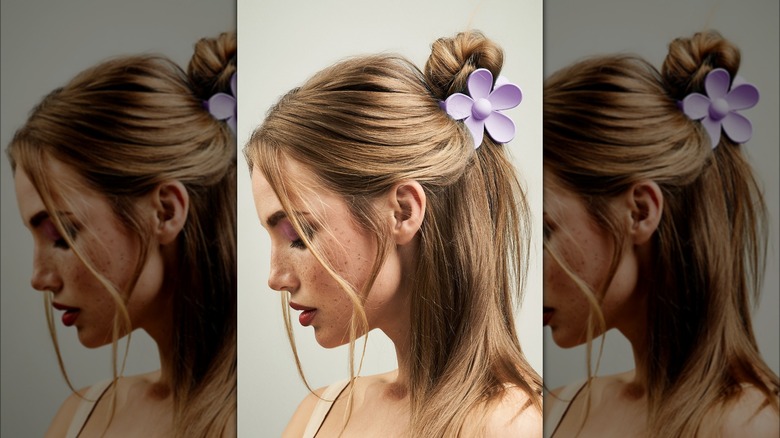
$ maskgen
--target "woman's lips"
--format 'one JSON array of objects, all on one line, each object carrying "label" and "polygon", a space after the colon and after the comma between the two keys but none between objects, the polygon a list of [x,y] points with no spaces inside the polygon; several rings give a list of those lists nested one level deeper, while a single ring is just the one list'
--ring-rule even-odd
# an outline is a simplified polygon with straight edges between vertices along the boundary
[{"label": "woman's lips", "polygon": [[80,313],[80,309],[79,308],[63,305],[55,302],[51,305],[57,310],[66,312],[62,316],[62,321],[65,326],[69,327],[74,325]]},{"label": "woman's lips", "polygon": [[554,312],[554,308],[544,307],[543,310],[543,325],[546,326],[548,325],[552,317]]},{"label": "woman's lips", "polygon": [[293,309],[302,312],[299,316],[299,323],[303,326],[310,326],[316,314],[317,309],[300,305],[291,301],[289,306]]}]

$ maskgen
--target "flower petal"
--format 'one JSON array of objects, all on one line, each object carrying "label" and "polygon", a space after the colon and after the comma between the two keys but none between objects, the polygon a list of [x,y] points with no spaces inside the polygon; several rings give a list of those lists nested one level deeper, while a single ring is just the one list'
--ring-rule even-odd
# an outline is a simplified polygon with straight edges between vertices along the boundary
[{"label": "flower petal", "polygon": [[233,96],[236,97],[237,95],[237,77],[236,73],[234,73],[231,78],[230,84],[230,88]]},{"label": "flower petal", "polygon": [[236,108],[236,99],[225,93],[215,93],[207,102],[208,104],[208,112],[218,120],[223,120],[234,115]]},{"label": "flower petal", "polygon": [[473,117],[469,117],[464,120],[465,124],[471,133],[472,137],[474,141],[474,145],[475,149],[479,148],[481,144],[483,139],[484,127],[484,120],[477,120]]},{"label": "flower petal", "polygon": [[717,68],[708,73],[705,79],[705,89],[708,97],[712,100],[723,97],[727,94],[730,84],[730,75],[724,68]]},{"label": "flower petal", "polygon": [[731,110],[738,110],[750,108],[756,105],[759,99],[759,93],[757,89],[753,84],[744,83],[733,88],[726,96],[725,99],[728,103]]},{"label": "flower petal", "polygon": [[745,143],[752,137],[752,126],[749,120],[743,116],[737,113],[731,112],[722,121],[723,129],[728,137],[736,143]]},{"label": "flower petal", "polygon": [[497,142],[502,143],[506,143],[512,140],[515,134],[515,126],[513,121],[507,116],[499,112],[494,111],[485,121],[485,126],[490,137]]},{"label": "flower petal", "polygon": [[710,139],[711,143],[711,147],[714,149],[718,144],[720,139],[721,127],[721,122],[715,121],[709,117],[704,117],[701,122]]},{"label": "flower petal", "polygon": [[449,115],[456,120],[460,120],[470,116],[474,102],[470,97],[460,93],[455,93],[448,97],[443,103],[444,108],[448,115]]},{"label": "flower petal", "polygon": [[693,120],[699,120],[707,115],[710,104],[710,99],[703,95],[698,93],[691,93],[683,99],[681,103],[684,114]]},{"label": "flower petal", "polygon": [[472,99],[476,100],[480,98],[488,98],[493,85],[493,77],[491,72],[484,68],[480,68],[471,73],[468,79],[468,87],[469,93]]},{"label": "flower petal", "polygon": [[516,107],[522,101],[522,93],[519,87],[515,84],[507,83],[495,88],[488,98],[491,103],[494,110],[502,110]]},{"label": "flower petal", "polygon": [[236,117],[232,116],[228,118],[227,123],[229,127],[235,135],[237,132],[237,121]]}]

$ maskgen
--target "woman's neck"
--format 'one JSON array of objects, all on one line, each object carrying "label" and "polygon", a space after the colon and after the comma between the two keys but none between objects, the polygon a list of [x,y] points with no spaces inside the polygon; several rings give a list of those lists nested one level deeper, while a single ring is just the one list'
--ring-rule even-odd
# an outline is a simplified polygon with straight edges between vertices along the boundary
[{"label": "woman's neck", "polygon": [[410,383],[410,376],[411,351],[408,339],[399,343],[394,340],[398,369],[394,384],[399,388],[404,388],[408,390]]},{"label": "woman's neck", "polygon": [[171,337],[169,336],[165,339],[157,340],[158,353],[161,367],[159,379],[157,383],[160,385],[164,385],[173,389],[173,373],[174,359],[173,355],[174,347]]},{"label": "woman's neck", "polygon": [[632,381],[629,384],[636,390],[640,390],[644,391],[647,385],[647,373],[648,357],[647,334],[648,327],[647,318],[647,299],[646,301],[647,293],[643,293],[640,291],[634,295],[640,297],[628,306],[633,309],[632,313],[629,317],[624,319],[618,329],[628,340],[631,346],[635,365]]},{"label": "woman's neck", "polygon": [[165,302],[160,303],[160,311],[152,318],[150,323],[142,327],[154,341],[157,347],[160,364],[160,368],[159,377],[155,383],[158,387],[167,387],[172,390],[173,388],[173,378],[174,358],[175,348],[173,334],[173,318],[172,293],[166,295]]}]

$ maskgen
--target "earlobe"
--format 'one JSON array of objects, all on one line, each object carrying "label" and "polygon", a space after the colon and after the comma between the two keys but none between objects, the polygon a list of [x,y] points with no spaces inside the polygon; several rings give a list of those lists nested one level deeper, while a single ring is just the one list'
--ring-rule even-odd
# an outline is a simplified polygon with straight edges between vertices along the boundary
[{"label": "earlobe", "polygon": [[187,219],[189,207],[189,196],[187,190],[181,182],[175,180],[163,182],[159,184],[153,193],[153,200],[157,215],[156,232],[158,240],[161,244],[167,244],[174,241],[182,230]]},{"label": "earlobe", "polygon": [[663,195],[659,186],[655,182],[647,180],[635,183],[630,190],[629,194],[631,209],[631,234],[633,243],[637,245],[641,245],[650,239],[657,229],[661,219],[663,211]]},{"label": "earlobe", "polygon": [[417,233],[422,225],[426,209],[426,198],[425,193],[422,187],[417,181],[412,180],[399,183],[392,189],[390,195],[393,208],[394,221],[393,228],[393,235],[397,244],[402,245],[410,242]]}]

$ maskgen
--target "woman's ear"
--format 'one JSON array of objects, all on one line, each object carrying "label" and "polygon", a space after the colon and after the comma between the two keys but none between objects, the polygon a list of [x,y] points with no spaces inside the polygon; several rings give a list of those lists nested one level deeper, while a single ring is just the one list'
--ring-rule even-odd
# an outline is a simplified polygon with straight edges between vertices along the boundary
[{"label": "woman's ear", "polygon": [[182,183],[176,180],[161,182],[151,194],[152,198],[151,200],[156,212],[156,225],[155,230],[158,240],[161,244],[167,244],[175,241],[187,220],[189,205],[189,196],[187,190]]},{"label": "woman's ear", "polygon": [[630,234],[632,242],[636,245],[640,245],[648,241],[657,229],[660,222],[663,211],[663,195],[657,183],[649,180],[645,180],[635,183],[629,190],[627,194],[631,217],[631,223]]},{"label": "woman's ear", "polygon": [[398,245],[402,245],[410,242],[418,232],[421,226],[425,215],[426,207],[426,196],[422,186],[416,181],[410,180],[401,182],[395,185],[389,194],[390,198],[390,202],[393,210],[393,226],[392,230],[395,240]]}]

